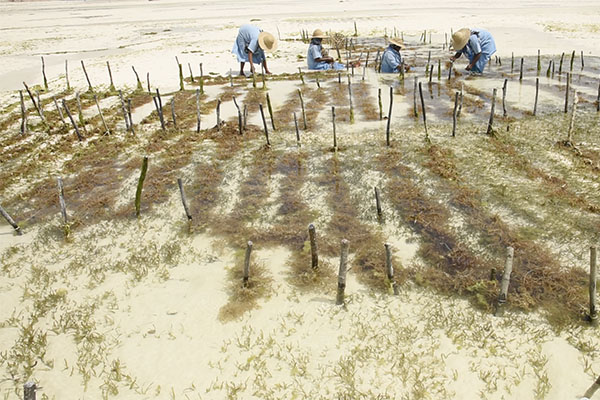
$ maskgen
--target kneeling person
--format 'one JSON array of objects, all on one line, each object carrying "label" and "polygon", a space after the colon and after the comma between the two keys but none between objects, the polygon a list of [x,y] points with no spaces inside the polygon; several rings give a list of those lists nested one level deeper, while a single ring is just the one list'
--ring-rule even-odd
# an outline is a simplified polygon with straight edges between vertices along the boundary
[{"label": "kneeling person", "polygon": [[496,51],[496,47],[495,42],[491,34],[487,31],[480,29],[475,29],[463,28],[456,32],[452,36],[452,46],[457,53],[449,59],[453,62],[463,54],[470,60],[466,70],[476,73],[483,73],[484,69],[491,57]]},{"label": "kneeling person", "polygon": [[[389,45],[384,52],[382,56],[381,65],[381,73],[396,73],[400,72],[403,64],[401,55],[400,51],[403,45],[403,42],[392,37],[389,41]],[[408,65],[404,64],[405,71],[408,71],[409,67]]]},{"label": "kneeling person", "polygon": [[313,33],[309,47],[307,56],[308,70],[328,70],[333,69],[338,70],[345,69],[344,65],[334,61],[332,57],[326,56],[323,55],[322,40],[327,37],[319,28]]}]

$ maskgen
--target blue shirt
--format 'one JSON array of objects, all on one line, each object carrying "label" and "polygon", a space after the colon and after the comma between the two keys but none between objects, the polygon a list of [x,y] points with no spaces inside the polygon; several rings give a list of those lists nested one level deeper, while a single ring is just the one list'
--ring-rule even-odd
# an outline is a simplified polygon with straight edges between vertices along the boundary
[{"label": "blue shirt", "polygon": [[253,63],[261,64],[265,57],[263,51],[260,47],[258,41],[259,34],[261,33],[261,29],[256,26],[248,24],[245,24],[240,27],[235,43],[231,52],[237,56],[239,62],[248,62],[248,51],[253,52]]},{"label": "blue shirt", "polygon": [[384,52],[382,56],[381,65],[381,73],[393,73],[400,72],[398,68],[402,63],[402,58],[400,52],[396,50],[390,44]]},{"label": "blue shirt", "polygon": [[468,59],[472,61],[474,57],[478,54],[482,53],[490,56],[496,52],[496,47],[495,42],[491,34],[487,31],[480,29],[472,29],[471,34],[469,40],[464,48],[460,52],[464,54]]},{"label": "blue shirt", "polygon": [[312,40],[309,47],[307,55],[307,62],[309,70],[313,70],[320,69],[321,63],[325,63],[323,61],[319,62],[315,60],[322,57],[322,46],[319,42]]}]

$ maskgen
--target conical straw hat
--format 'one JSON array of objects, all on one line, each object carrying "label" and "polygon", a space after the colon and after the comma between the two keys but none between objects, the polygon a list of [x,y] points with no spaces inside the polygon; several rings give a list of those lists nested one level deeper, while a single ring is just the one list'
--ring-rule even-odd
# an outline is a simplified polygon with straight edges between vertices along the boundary
[{"label": "conical straw hat", "polygon": [[266,52],[270,52],[268,53],[275,51],[277,48],[278,43],[276,38],[271,34],[267,32],[261,32],[259,35],[258,40],[260,47]]},{"label": "conical straw hat", "polygon": [[463,49],[466,45],[469,39],[470,35],[470,29],[466,28],[464,28],[455,32],[452,36],[452,41],[451,43],[453,48],[458,51]]},{"label": "conical straw hat", "polygon": [[317,29],[313,32],[312,37],[313,38],[317,38],[324,39],[329,37],[324,33],[324,32],[319,29]]},{"label": "conical straw hat", "polygon": [[404,43],[400,39],[396,38],[390,38],[389,41],[389,43],[393,44],[402,48],[404,47]]}]

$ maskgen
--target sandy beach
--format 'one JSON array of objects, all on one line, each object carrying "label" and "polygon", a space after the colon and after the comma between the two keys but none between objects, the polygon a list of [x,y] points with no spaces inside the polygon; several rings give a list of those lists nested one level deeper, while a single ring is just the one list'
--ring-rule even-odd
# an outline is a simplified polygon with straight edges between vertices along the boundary
[{"label": "sandy beach", "polygon": [[[23,399],[23,383],[35,382],[41,399],[125,398],[129,399],[579,399],[600,374],[600,332],[586,321],[590,248],[598,243],[600,169],[599,80],[600,5],[596,1],[472,3],[432,1],[421,6],[407,1],[264,1],[255,2],[164,0],[0,2],[0,108],[0,205],[10,213],[25,234],[19,235],[3,218],[0,222],[0,398]],[[370,66],[331,74],[308,73],[302,32],[321,28],[353,39],[355,55]],[[240,24],[252,22],[280,38],[279,49],[267,59],[273,76],[241,77],[231,47]],[[449,33],[464,27],[482,27],[493,33],[498,49],[483,77],[468,76],[461,58],[448,76]],[[390,35],[405,38],[404,57],[412,67],[404,78],[377,73],[372,63]],[[514,271],[504,315],[494,316],[508,246],[515,247]],[[335,304],[341,239],[350,240],[344,305]],[[137,219],[134,202],[144,156],[150,159]],[[312,269],[308,223],[316,226],[320,268]],[[241,277],[249,239],[252,243],[249,284],[244,288]],[[460,91],[462,111],[455,137],[451,136],[454,101]],[[62,177],[68,222],[61,216],[56,181]],[[395,278],[386,278],[384,242],[390,245]],[[193,215],[186,219],[176,178],[180,178]],[[29,131],[23,134],[19,90],[23,92]],[[79,141],[66,114],[64,99],[83,138]],[[22,82],[43,107],[45,122],[36,110]],[[157,114],[156,92],[160,90],[165,127]],[[382,216],[377,215],[373,188],[381,195]],[[489,117],[492,101],[496,106],[493,134]],[[524,59],[524,77],[519,81],[519,60]],[[391,126],[391,144],[386,146],[386,127]],[[126,125],[128,107],[135,132]],[[42,56],[48,88],[43,85]]]}]

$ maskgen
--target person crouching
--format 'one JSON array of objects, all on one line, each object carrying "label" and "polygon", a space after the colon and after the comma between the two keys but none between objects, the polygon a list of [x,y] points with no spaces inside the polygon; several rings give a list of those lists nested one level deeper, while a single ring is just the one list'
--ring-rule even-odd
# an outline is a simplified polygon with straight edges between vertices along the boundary
[{"label": "person crouching", "polygon": [[313,33],[307,55],[308,70],[340,70],[345,69],[345,65],[334,61],[332,57],[323,55],[322,40],[328,37],[320,29],[316,29]]}]

